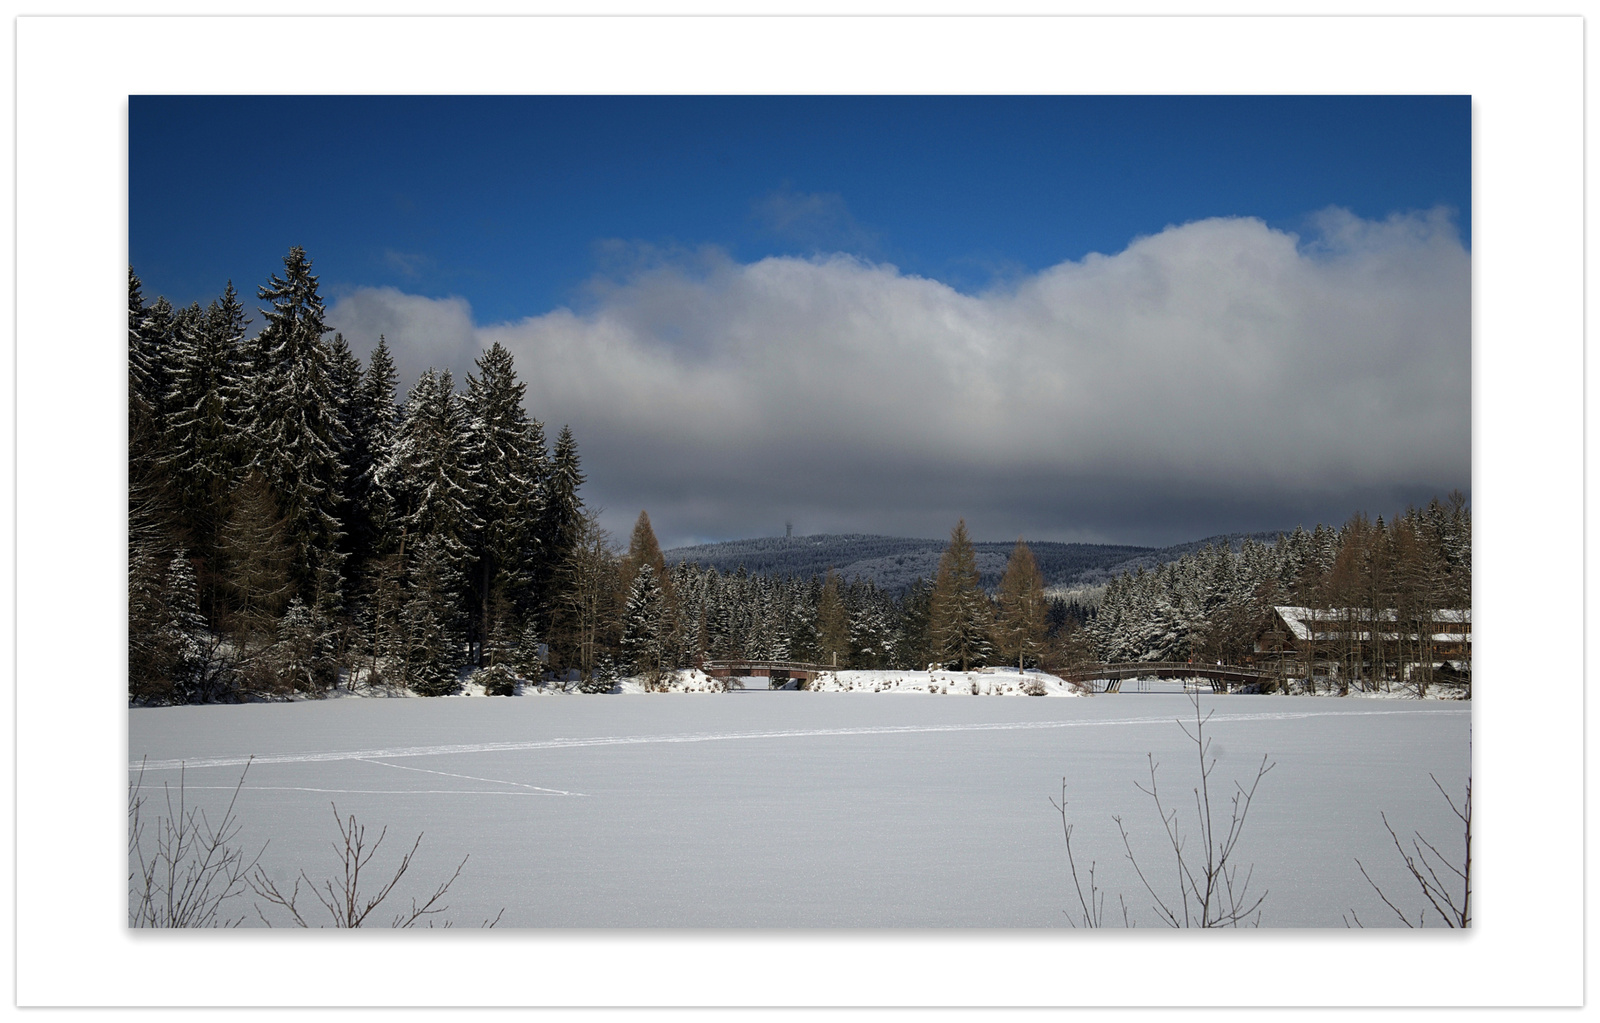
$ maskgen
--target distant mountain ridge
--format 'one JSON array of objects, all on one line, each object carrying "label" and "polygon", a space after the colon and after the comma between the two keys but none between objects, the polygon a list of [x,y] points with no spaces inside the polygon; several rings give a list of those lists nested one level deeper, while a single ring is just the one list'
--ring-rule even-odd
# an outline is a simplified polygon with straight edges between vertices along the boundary
[{"label": "distant mountain ridge", "polygon": [[[933,579],[947,541],[862,534],[826,534],[809,536],[759,538],[673,548],[662,552],[669,565],[684,561],[724,573],[735,572],[742,566],[751,574],[775,577],[824,575],[831,567],[844,579],[870,579],[882,589],[899,590],[919,578]],[[1027,541],[1048,587],[1097,586],[1126,571],[1163,564],[1210,545],[1225,542],[1237,549],[1247,537],[1270,544],[1279,532],[1225,534],[1163,548],[1116,545]],[[974,542],[981,582],[987,589],[997,586],[1015,542]]]}]

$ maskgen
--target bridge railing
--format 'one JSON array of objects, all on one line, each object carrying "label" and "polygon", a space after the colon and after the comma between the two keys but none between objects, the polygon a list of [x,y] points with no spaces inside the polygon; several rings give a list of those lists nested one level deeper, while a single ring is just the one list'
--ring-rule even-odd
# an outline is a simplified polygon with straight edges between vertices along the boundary
[{"label": "bridge railing", "polygon": [[1076,665],[1058,670],[1052,673],[1064,679],[1075,678],[1080,680],[1113,677],[1137,677],[1141,674],[1204,677],[1222,675],[1254,679],[1276,678],[1275,670],[1249,666],[1199,662],[1151,661],[1147,662],[1102,662]]},{"label": "bridge railing", "polygon": [[838,670],[837,666],[798,661],[753,659],[754,658],[708,660],[702,662],[702,669],[708,673],[715,671],[732,670],[743,668],[758,668],[766,670],[791,671],[801,671],[811,673],[819,673]]}]

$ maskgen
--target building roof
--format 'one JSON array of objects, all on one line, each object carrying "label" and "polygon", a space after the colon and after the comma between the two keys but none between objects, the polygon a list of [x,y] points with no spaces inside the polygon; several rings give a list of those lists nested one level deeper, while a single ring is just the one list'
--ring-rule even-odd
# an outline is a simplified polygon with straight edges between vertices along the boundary
[{"label": "building roof", "polygon": [[[1324,629],[1314,630],[1313,626],[1324,624],[1342,625],[1350,620],[1358,624],[1374,623],[1374,617],[1369,609],[1347,608],[1312,608],[1297,606],[1274,606],[1274,610],[1296,639],[1303,641],[1341,637],[1345,634],[1342,629],[1336,632]],[[1437,609],[1433,611],[1433,623],[1438,624],[1464,624],[1470,626],[1472,612],[1468,609]],[[1471,632],[1460,633],[1434,633],[1434,640],[1438,642],[1471,641]],[[1395,623],[1398,617],[1395,609],[1381,609],[1376,616],[1376,622]],[[1397,637],[1397,633],[1386,633],[1382,638],[1391,640]]]}]

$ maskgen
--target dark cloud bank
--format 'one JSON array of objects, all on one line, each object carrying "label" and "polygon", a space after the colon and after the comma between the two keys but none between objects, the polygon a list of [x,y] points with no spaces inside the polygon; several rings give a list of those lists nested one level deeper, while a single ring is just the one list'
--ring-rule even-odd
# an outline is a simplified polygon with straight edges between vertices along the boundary
[{"label": "dark cloud bank", "polygon": [[1356,509],[1382,515],[1470,483],[1470,257],[1444,210],[1368,222],[1333,209],[1320,216],[1314,237],[1300,238],[1247,218],[1200,220],[1134,241],[1124,252],[1056,265],[999,290],[975,295],[847,256],[656,264],[603,291],[592,311],[559,310],[513,323],[475,326],[467,302],[368,288],[341,299],[328,317],[361,350],[386,333],[408,384],[428,364],[468,372],[478,351],[497,340],[514,352],[532,413],[553,430],[572,424],[590,479],[584,495],[619,533],[646,507],[666,544],[775,534],[791,519],[797,533],[850,532],[939,537],[962,515],[976,537],[1163,544],[1215,533],[1341,521]]}]

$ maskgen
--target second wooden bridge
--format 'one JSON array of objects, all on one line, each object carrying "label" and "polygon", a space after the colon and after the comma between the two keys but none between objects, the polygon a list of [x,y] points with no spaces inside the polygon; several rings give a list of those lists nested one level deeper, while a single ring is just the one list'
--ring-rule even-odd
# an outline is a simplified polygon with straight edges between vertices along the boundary
[{"label": "second wooden bridge", "polygon": [[1272,670],[1245,666],[1191,662],[1103,662],[1077,665],[1051,673],[1067,682],[1095,683],[1103,681],[1106,687],[1098,691],[1111,693],[1119,692],[1122,681],[1141,678],[1162,678],[1173,679],[1206,678],[1216,692],[1227,692],[1236,687],[1275,680],[1277,676]]}]

